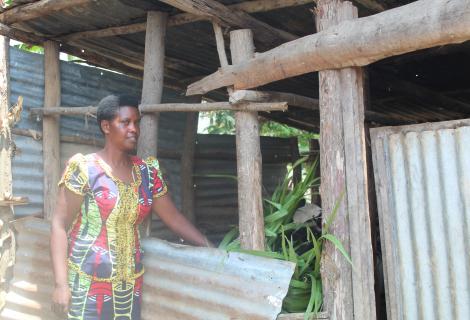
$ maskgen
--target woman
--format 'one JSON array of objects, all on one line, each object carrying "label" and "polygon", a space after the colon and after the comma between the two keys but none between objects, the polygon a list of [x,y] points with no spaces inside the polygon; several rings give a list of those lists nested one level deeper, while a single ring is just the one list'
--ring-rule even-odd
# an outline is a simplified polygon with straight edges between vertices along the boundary
[{"label": "woman", "polygon": [[151,212],[155,212],[167,226],[187,241],[200,246],[209,246],[208,240],[177,210],[167,192],[167,188],[156,159],[151,157],[144,160],[131,155],[136,149],[139,135],[140,114],[137,107],[138,102],[127,97],[108,96],[99,103],[97,111],[97,120],[105,139],[105,147],[96,153],[87,155],[77,154],[70,159],[59,184],[60,188],[57,204],[52,220],[51,249],[55,281],[55,288],[53,294],[53,308],[57,312],[68,312],[68,319],[92,320],[99,319],[140,319],[143,275],[142,252],[139,240],[138,226]]}]

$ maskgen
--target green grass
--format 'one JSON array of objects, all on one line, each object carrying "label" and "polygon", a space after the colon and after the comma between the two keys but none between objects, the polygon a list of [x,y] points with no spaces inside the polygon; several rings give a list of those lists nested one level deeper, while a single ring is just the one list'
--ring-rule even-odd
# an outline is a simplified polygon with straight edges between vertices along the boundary
[{"label": "green grass", "polygon": [[[311,188],[318,190],[320,180],[315,175],[318,165],[318,159],[312,163],[308,163],[307,158],[303,158],[292,165],[281,183],[275,190],[271,198],[264,201],[265,241],[266,246],[265,251],[244,250],[240,248],[239,233],[237,226],[228,232],[218,247],[230,251],[243,252],[266,257],[289,261],[296,264],[293,276],[290,283],[288,292],[283,303],[283,312],[294,313],[305,313],[305,319],[321,311],[322,303],[322,288],[320,271],[321,255],[324,242],[329,240],[351,264],[351,259],[339,240],[332,234],[328,233],[329,227],[336,217],[337,211],[343,198],[343,194],[339,197],[333,210],[328,216],[320,234],[316,234],[311,230],[316,221],[308,221],[304,223],[293,223],[293,217],[305,195]],[[294,186],[292,182],[292,171],[299,166],[303,166],[304,173],[302,181]],[[305,235],[302,237],[295,236],[298,234]]]}]

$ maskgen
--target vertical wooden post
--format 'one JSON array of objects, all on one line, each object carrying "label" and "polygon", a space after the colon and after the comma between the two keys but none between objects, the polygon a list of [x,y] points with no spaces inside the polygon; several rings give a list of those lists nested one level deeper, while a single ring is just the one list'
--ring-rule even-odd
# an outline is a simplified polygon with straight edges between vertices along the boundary
[{"label": "vertical wooden post", "polygon": [[[60,178],[60,116],[48,116],[43,118],[43,157],[44,189],[44,216],[47,221],[51,219],[58,192],[58,188],[57,184]],[[44,79],[45,83],[44,104],[44,108],[53,107],[59,107],[61,103],[60,61],[59,56],[59,44],[56,42],[48,41],[44,43]]]},{"label": "vertical wooden post", "polygon": [[[163,91],[164,68],[165,46],[165,39],[167,20],[167,14],[162,12],[148,12],[145,42],[144,70],[142,96],[142,104],[156,104],[161,102]],[[159,113],[153,113],[151,114],[143,114],[141,122],[141,132],[138,144],[138,148],[137,152],[140,157],[144,158],[157,155],[158,128]],[[143,236],[149,236],[151,231],[151,216],[143,225]]]},{"label": "vertical wooden post", "polygon": [[[364,99],[362,69],[358,68],[348,68],[339,70],[327,70],[319,73],[320,85],[320,124],[321,175],[322,179],[321,191],[324,219],[330,214],[335,203],[343,192],[346,192],[336,218],[329,231],[340,239],[346,249],[351,255],[354,267],[354,272],[349,264],[331,244],[326,245],[323,254],[322,276],[324,293],[324,304],[331,319],[354,319],[367,320],[376,318],[374,290],[374,273],[372,255],[367,173],[367,162],[365,148],[364,119]],[[336,0],[319,0],[317,8],[317,29],[321,31],[342,21],[357,18],[357,9],[349,2],[343,2]]]},{"label": "vertical wooden post", "polygon": [[[11,143],[12,143],[10,130],[7,118],[10,101],[9,100],[10,96],[9,79],[9,39],[0,35],[0,199],[12,194],[11,150]],[[0,312],[3,307],[5,302],[6,291],[5,282],[6,271],[9,266],[9,261],[8,257],[10,254],[11,246],[8,246],[7,241],[3,241],[0,245]],[[11,206],[0,206],[0,239],[6,239],[10,233],[9,223],[13,218],[13,211]]]},{"label": "vertical wooden post", "polygon": [[[260,250],[264,249],[264,220],[262,202],[262,164],[260,147],[259,128],[258,117],[257,112],[235,112],[236,126],[237,167],[238,179],[238,191],[239,221],[240,239],[242,248]],[[230,32],[230,45],[233,65],[254,57],[254,49],[253,36],[251,30],[244,29]]]},{"label": "vertical wooden post", "polygon": [[193,176],[194,172],[195,155],[195,149],[197,136],[198,118],[199,112],[188,112],[186,115],[186,122],[183,145],[183,152],[181,160],[181,168],[182,212],[191,222],[195,223],[196,219],[194,209],[194,180]]},{"label": "vertical wooden post", "polygon": [[[295,164],[300,158],[299,148],[298,143],[298,138],[293,136],[290,140],[291,158],[292,164]],[[297,167],[293,169],[293,181],[294,185],[296,185],[301,181],[302,177],[302,168],[301,166],[297,166]]]}]

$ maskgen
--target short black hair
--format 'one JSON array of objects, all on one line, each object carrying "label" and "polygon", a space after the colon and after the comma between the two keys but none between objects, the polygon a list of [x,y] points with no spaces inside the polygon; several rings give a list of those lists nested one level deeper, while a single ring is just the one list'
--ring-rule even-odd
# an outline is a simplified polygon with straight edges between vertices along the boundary
[{"label": "short black hair", "polygon": [[101,122],[104,120],[112,121],[116,117],[118,112],[120,108],[125,106],[129,107],[133,107],[137,109],[140,103],[138,99],[132,96],[128,95],[108,95],[99,102],[97,106],[97,122],[100,130],[104,133],[101,127]]}]

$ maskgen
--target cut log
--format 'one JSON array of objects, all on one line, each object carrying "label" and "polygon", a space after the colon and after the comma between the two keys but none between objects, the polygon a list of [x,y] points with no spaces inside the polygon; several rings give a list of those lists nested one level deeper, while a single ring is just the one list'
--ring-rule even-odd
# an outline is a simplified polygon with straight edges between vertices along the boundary
[{"label": "cut log", "polygon": [[[264,250],[264,239],[265,241],[263,206],[262,203],[262,159],[261,155],[259,125],[257,112],[243,112],[239,111],[235,113],[236,127],[237,172],[238,180],[238,200],[240,244],[243,249],[260,250]],[[254,50],[253,35],[251,30],[238,30],[230,32],[230,47],[233,63],[236,64],[251,58],[254,54]]]},{"label": "cut log", "polygon": [[[60,125],[58,116],[53,116],[43,119],[43,160],[44,182],[44,206],[43,211],[46,220],[51,220],[58,193],[58,184],[60,177]],[[60,106],[61,96],[59,45],[55,42],[48,41],[44,43],[44,79],[45,83],[44,104],[44,109],[56,107]]]},{"label": "cut log", "polygon": [[[107,37],[119,35],[143,32],[146,30],[146,23],[137,23],[123,26],[117,26],[103,29],[78,32],[60,37],[59,40],[66,42],[81,39]],[[232,10],[240,10],[249,13],[263,12],[288,7],[303,5],[309,3],[313,4],[313,0],[257,0],[253,1],[249,1],[227,6]],[[176,26],[194,22],[208,20],[207,16],[188,13],[183,13],[168,17],[168,27]]]},{"label": "cut log", "polygon": [[67,9],[72,7],[83,6],[92,2],[96,0],[66,0],[68,1],[60,0],[44,0],[20,6],[15,7],[0,14],[0,22],[8,25],[14,23],[26,21],[37,18],[41,16],[48,15],[61,10]]},{"label": "cut log", "polygon": [[455,43],[461,43],[470,39],[470,2],[466,0],[420,0],[410,4],[367,17],[343,22],[326,30],[290,42],[269,51],[259,54],[254,58],[235,66],[228,66],[190,85],[187,91],[188,95],[203,94],[215,89],[226,86],[233,86],[237,89],[247,89],[303,74],[322,70],[333,69],[355,66],[364,66],[384,58],[431,47]]},{"label": "cut log", "polygon": [[163,2],[181,10],[187,12],[208,17],[222,26],[227,26],[239,28],[248,28],[252,30],[256,36],[256,40],[266,48],[271,48],[284,42],[294,40],[296,37],[284,31],[272,27],[265,23],[258,20],[246,13],[240,10],[234,10],[214,0],[160,0]]}]

